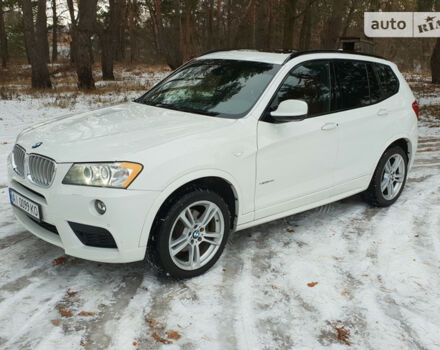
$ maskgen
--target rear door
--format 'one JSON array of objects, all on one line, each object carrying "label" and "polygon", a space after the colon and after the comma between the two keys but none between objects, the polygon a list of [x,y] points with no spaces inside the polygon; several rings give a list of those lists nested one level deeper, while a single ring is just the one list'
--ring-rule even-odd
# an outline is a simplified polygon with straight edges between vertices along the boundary
[{"label": "rear door", "polygon": [[342,193],[357,190],[362,187],[368,186],[369,180],[382,151],[383,145],[389,132],[391,118],[388,117],[392,111],[390,101],[387,100],[379,81],[375,63],[352,60],[333,60],[335,78],[338,85],[338,121],[340,128],[341,138],[335,174],[336,191]]}]

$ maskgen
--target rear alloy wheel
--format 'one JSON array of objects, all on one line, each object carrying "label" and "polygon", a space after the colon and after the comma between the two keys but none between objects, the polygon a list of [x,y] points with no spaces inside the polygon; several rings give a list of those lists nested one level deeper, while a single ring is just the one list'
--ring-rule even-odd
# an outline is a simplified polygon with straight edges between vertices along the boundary
[{"label": "rear alloy wheel", "polygon": [[403,157],[397,153],[388,158],[386,163],[382,172],[381,186],[381,190],[383,197],[387,200],[391,200],[395,198],[400,192],[405,176],[405,172],[406,166]]},{"label": "rear alloy wheel", "polygon": [[222,198],[217,194],[208,190],[197,190],[184,195],[172,205],[165,217],[159,220],[160,226],[153,234],[155,235],[154,246],[155,263],[161,270],[177,278],[187,278],[199,275],[209,269],[219,258],[224,248],[230,229],[230,215],[228,207]]},{"label": "rear alloy wheel", "polygon": [[369,187],[364,194],[366,201],[373,205],[382,207],[391,205],[398,199],[404,187],[406,181],[408,158],[405,152],[401,148],[396,146],[389,149],[384,153],[375,171]]}]

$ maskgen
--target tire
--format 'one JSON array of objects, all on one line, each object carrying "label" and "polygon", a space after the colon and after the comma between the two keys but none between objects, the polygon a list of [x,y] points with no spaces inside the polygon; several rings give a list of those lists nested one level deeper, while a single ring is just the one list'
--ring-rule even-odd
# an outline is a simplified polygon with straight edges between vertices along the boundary
[{"label": "tire", "polygon": [[[152,235],[148,249],[150,262],[162,273],[178,279],[191,278],[203,274],[215,264],[224,250],[230,232],[231,222],[231,217],[228,206],[222,197],[213,191],[205,189],[193,189],[168,203],[163,213],[159,213],[156,223],[153,227]],[[179,252],[172,255],[172,251]],[[211,215],[206,215],[214,213],[210,220]]]},{"label": "tire", "polygon": [[[405,151],[401,147],[393,146],[386,150],[382,156],[377,166],[369,186],[367,190],[363,194],[363,199],[372,205],[379,207],[386,207],[392,205],[399,197],[406,183],[408,163],[408,157]],[[394,168],[399,164],[398,168]]]}]

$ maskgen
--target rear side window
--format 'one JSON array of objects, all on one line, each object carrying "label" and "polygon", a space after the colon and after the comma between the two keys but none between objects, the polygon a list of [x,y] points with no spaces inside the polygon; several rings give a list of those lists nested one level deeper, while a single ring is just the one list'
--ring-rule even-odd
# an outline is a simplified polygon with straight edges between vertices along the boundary
[{"label": "rear side window", "polygon": [[308,116],[313,116],[330,113],[331,96],[330,63],[326,61],[314,61],[304,63],[296,67],[291,70],[282,84],[271,106],[274,110],[283,100],[294,99],[299,99],[308,102]]},{"label": "rear side window", "polygon": [[375,63],[374,66],[377,73],[382,90],[382,98],[384,99],[389,97],[397,93],[399,88],[399,84],[398,80],[391,67],[383,64]]},{"label": "rear side window", "polygon": [[365,62],[347,61],[343,61],[339,60],[334,63],[336,76],[339,86],[339,109],[349,109],[361,107],[370,104],[369,82],[368,81],[367,66]]},{"label": "rear side window", "polygon": [[369,83],[370,91],[370,98],[371,104],[377,103],[383,99],[382,92],[377,76],[377,75],[373,68],[373,64],[367,64],[368,79]]}]

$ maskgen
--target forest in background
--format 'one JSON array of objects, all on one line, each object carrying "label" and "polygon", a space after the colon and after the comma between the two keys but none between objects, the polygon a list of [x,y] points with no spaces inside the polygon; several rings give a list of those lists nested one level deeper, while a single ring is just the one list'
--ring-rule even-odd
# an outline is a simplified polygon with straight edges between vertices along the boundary
[{"label": "forest in background", "polygon": [[[114,63],[163,63],[174,69],[186,61],[209,50],[241,48],[265,50],[285,50],[335,49],[339,47],[339,38],[349,36],[363,36],[363,16],[366,11],[440,11],[440,0],[189,0],[0,0],[0,44],[2,69],[7,69],[9,63],[19,61],[31,63],[32,73],[31,83],[33,88],[43,89],[52,87],[48,64],[67,60],[77,72],[78,88],[86,90],[95,88],[92,65],[99,61],[103,80],[114,80]],[[440,83],[440,39],[426,39],[393,38],[389,39],[374,39],[375,53],[396,62],[402,70],[431,73],[433,82]]]}]

